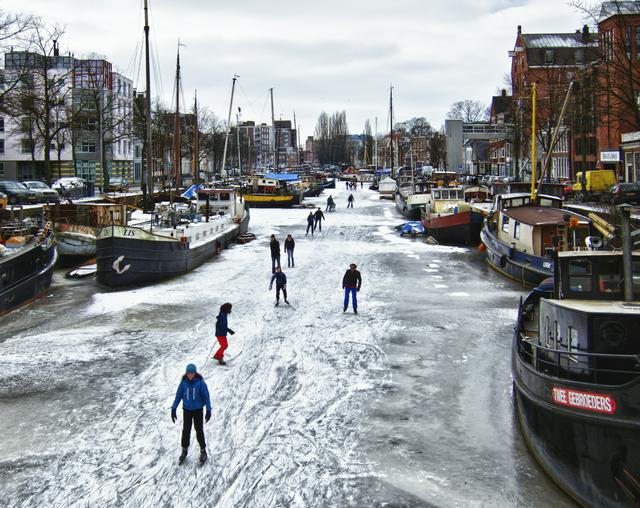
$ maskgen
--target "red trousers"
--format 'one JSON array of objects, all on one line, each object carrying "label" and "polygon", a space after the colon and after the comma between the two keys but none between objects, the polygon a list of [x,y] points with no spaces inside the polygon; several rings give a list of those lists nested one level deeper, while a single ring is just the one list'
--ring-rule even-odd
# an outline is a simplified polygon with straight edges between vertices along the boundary
[{"label": "red trousers", "polygon": [[227,336],[216,336],[220,346],[214,356],[214,359],[219,360],[223,359],[224,355],[224,351],[228,348]]}]

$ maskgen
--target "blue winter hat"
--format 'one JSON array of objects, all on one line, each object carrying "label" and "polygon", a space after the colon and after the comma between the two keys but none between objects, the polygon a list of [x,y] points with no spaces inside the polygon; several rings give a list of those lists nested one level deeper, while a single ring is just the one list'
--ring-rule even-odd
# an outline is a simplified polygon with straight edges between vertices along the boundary
[{"label": "blue winter hat", "polygon": [[195,365],[193,364],[188,364],[186,368],[186,373],[197,373],[197,369]]}]

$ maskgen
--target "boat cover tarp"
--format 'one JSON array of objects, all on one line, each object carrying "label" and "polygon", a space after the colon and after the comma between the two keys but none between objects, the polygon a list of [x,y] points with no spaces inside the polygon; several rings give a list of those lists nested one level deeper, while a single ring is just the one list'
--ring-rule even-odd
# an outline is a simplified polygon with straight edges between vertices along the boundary
[{"label": "boat cover tarp", "polygon": [[281,180],[289,182],[299,181],[299,175],[294,173],[268,173],[264,175],[265,178],[277,180]]},{"label": "boat cover tarp", "polygon": [[204,186],[200,184],[195,184],[191,186],[181,195],[181,197],[190,199],[191,198],[195,196],[198,190],[200,190],[204,188]]},{"label": "boat cover tarp", "polygon": [[425,233],[424,226],[418,221],[411,221],[406,223],[402,226],[401,233],[403,235],[420,235]]}]

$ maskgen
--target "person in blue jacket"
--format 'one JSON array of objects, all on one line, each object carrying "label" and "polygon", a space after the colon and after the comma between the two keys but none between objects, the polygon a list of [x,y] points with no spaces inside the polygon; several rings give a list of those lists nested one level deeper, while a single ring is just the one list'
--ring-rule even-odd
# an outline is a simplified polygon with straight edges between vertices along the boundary
[{"label": "person in blue jacket", "polygon": [[179,384],[171,410],[171,417],[174,424],[177,418],[176,412],[181,400],[183,405],[183,424],[181,444],[182,448],[182,452],[179,459],[180,464],[186,459],[190,443],[190,439],[192,424],[195,428],[196,436],[200,449],[200,462],[204,463],[207,458],[206,445],[203,426],[203,408],[206,407],[206,413],[204,417],[204,422],[208,422],[211,417],[211,406],[208,388],[203,378],[198,372],[194,364],[189,364]]},{"label": "person in blue jacket", "polygon": [[285,303],[289,304],[287,297],[287,293],[286,288],[287,280],[286,275],[282,271],[280,267],[278,267],[273,275],[269,286],[269,290],[272,290],[274,279],[276,283],[276,306],[280,305],[279,304],[280,296],[280,291],[282,291],[284,298]]},{"label": "person in blue jacket", "polygon": [[235,335],[234,331],[228,327],[228,314],[230,314],[232,310],[232,303],[226,303],[221,305],[219,314],[217,317],[215,334],[220,346],[214,356],[220,365],[226,365],[224,358],[224,353],[228,346],[227,334]]}]

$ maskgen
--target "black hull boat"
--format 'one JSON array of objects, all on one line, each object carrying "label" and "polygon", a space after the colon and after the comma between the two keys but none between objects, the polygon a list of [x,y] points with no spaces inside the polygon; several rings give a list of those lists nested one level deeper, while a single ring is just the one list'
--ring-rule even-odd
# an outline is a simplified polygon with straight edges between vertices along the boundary
[{"label": "black hull boat", "polygon": [[[636,507],[640,505],[640,367],[637,331],[640,326],[640,286],[633,284],[633,301],[623,301],[621,293],[622,254],[607,252],[560,253],[555,280],[549,279],[531,293],[520,306],[512,351],[515,408],[524,438],[533,456],[552,479],[581,505],[603,507]],[[640,252],[633,256],[633,279],[640,277]]]},{"label": "black hull boat", "polygon": [[[236,237],[247,232],[249,217],[248,212],[240,223],[231,225],[212,222],[190,227],[188,231],[177,228],[175,236],[168,236],[162,232],[149,232],[140,228],[125,226],[108,227],[98,235],[96,256],[97,264],[97,279],[100,284],[114,288],[150,284],[188,273],[216,255],[222,250],[235,243]],[[200,240],[204,235],[208,236],[208,240]]]},{"label": "black hull boat", "polygon": [[48,290],[51,285],[54,267],[58,258],[57,251],[52,231],[47,231],[42,235],[35,238],[25,245],[14,252],[6,252],[4,256],[0,256],[0,315],[7,313],[42,296],[44,292]]}]

